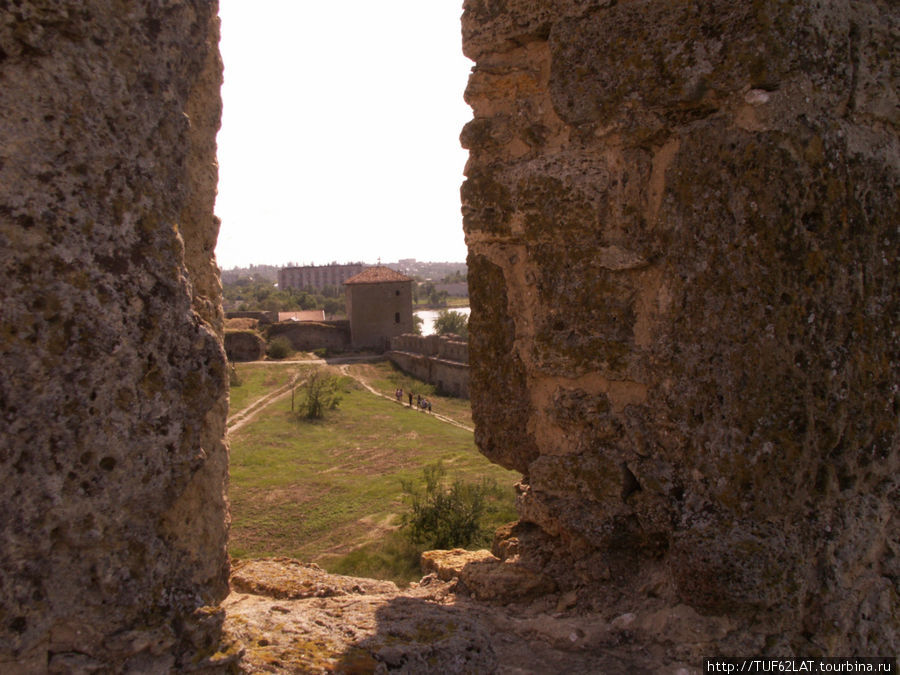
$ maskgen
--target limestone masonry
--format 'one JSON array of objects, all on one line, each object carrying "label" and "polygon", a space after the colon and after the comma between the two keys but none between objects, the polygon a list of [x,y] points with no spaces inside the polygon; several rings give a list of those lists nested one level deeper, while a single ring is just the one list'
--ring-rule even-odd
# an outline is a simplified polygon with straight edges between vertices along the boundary
[{"label": "limestone masonry", "polygon": [[[0,0],[0,567],[0,673],[335,672],[696,672],[704,655],[896,655],[900,650],[900,333],[900,155],[897,83],[899,6],[888,0],[465,0],[463,50],[475,63],[466,94],[475,114],[461,136],[470,153],[462,195],[472,313],[468,352],[476,441],[488,457],[523,474],[518,501],[520,521],[499,531],[493,552],[428,552],[430,575],[404,592],[387,583],[337,577],[295,560],[246,561],[236,569],[228,598],[225,416],[228,392],[213,210],[221,79],[216,1]],[[353,291],[351,316],[379,340],[412,331],[410,280],[375,279]]]},{"label": "limestone masonry", "polygon": [[468,399],[469,381],[468,352],[468,344],[457,336],[452,336],[404,334],[390,339],[390,349],[386,354],[393,364],[405,372],[422,381],[435,385],[438,392]]},{"label": "limestone masonry", "polygon": [[900,494],[900,277],[897,3],[795,0],[754,2],[466,0],[463,18],[464,52],[476,62],[465,95],[475,114],[461,136],[471,154],[462,191],[472,313],[470,324],[471,393],[478,445],[489,457],[524,474],[518,501],[520,524],[497,546],[568,587],[659,599],[737,621],[719,653],[894,654],[900,646],[900,524],[897,507]]},{"label": "limestone masonry", "polygon": [[383,351],[389,348],[391,338],[406,333],[411,333],[413,329],[412,306],[412,278],[383,266],[372,266],[344,281],[347,313],[350,324],[352,343],[353,348],[369,348]]},{"label": "limestone masonry", "polygon": [[215,136],[220,118],[217,2],[206,0],[126,3],[127,7],[96,1],[73,3],[23,0],[0,5],[0,425],[0,673],[162,672],[178,668],[214,646],[222,612],[197,608],[218,603],[228,592],[225,420],[227,401],[225,358],[221,344],[221,291],[213,255],[218,226],[212,212],[216,186]]}]

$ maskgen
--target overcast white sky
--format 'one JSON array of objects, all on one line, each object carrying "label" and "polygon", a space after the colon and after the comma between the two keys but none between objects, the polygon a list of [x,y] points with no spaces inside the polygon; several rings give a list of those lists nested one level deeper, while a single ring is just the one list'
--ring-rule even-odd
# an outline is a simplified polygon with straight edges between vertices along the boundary
[{"label": "overcast white sky", "polygon": [[216,253],[221,268],[261,264],[395,261],[402,258],[438,261],[464,261],[466,254],[460,216],[459,188],[467,155],[457,138],[472,112],[462,99],[471,62],[461,54],[460,20],[462,0],[346,0],[339,2],[300,0],[220,0],[224,70],[222,127],[218,135],[219,183],[216,211],[222,222]]}]

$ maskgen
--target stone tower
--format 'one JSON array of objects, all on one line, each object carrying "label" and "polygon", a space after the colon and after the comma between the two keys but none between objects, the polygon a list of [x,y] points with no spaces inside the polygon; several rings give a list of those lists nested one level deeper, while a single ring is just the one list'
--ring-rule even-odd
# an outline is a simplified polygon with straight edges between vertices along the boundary
[{"label": "stone tower", "polygon": [[391,337],[413,332],[412,305],[412,279],[383,265],[368,268],[344,281],[346,297],[347,314],[350,322],[352,344],[354,348],[371,348],[382,350],[389,348]]}]

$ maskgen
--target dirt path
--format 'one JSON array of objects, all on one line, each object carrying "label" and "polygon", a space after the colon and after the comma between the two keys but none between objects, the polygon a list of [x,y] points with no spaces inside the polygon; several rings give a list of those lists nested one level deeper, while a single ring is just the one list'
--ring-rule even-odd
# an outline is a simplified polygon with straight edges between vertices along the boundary
[{"label": "dirt path", "polygon": [[[358,382],[367,390],[371,393],[377,396],[396,403],[398,401],[393,397],[382,393],[371,387],[364,379],[349,372],[346,365],[341,365],[340,369],[342,373],[352,378]],[[435,413],[424,413],[424,411],[418,411],[429,415],[443,422],[474,433],[474,429],[448,417]]]},{"label": "dirt path", "polygon": [[276,390],[257,399],[244,408],[228,418],[226,426],[226,433],[230,434],[236,431],[252,420],[256,415],[269,405],[287,397],[291,392],[292,388],[296,386],[300,380],[301,375],[299,372],[288,384],[284,385]]},{"label": "dirt path", "polygon": [[[233,415],[229,415],[226,427],[228,434],[235,432],[249,422],[262,410],[269,405],[285,398],[298,383],[301,374],[298,374],[290,383],[281,387],[275,391],[261,397]],[[364,379],[348,371],[348,364],[358,362],[372,361],[374,357],[350,357],[345,359],[336,359],[329,361],[322,359],[317,359],[286,361],[271,361],[253,362],[258,364],[291,366],[302,365],[338,365],[341,372],[357,381],[368,391],[374,395],[396,403],[394,398],[378,391],[372,387]],[[427,413],[440,421],[474,433],[474,429],[443,415],[436,413]]]}]

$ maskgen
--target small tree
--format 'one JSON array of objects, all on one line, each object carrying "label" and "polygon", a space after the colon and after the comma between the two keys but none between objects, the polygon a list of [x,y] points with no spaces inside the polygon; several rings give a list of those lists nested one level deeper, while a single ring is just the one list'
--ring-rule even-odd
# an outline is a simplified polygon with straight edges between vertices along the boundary
[{"label": "small tree", "polygon": [[439,335],[456,334],[466,339],[468,335],[468,317],[462,313],[449,310],[441,310],[435,320],[434,325],[435,332]]},{"label": "small tree", "polygon": [[444,480],[446,473],[441,461],[424,467],[425,488],[424,492],[413,486],[411,481],[402,481],[401,485],[411,507],[411,512],[404,516],[403,529],[407,537],[415,544],[423,545],[428,549],[445,549],[469,546],[484,539],[485,531],[481,521],[490,508],[487,502],[488,496],[497,496],[499,492],[496,483],[485,478],[479,483],[467,483],[457,479],[448,488]]},{"label": "small tree", "polygon": [[311,371],[307,379],[299,385],[300,397],[298,413],[307,419],[319,419],[323,417],[326,410],[336,409],[341,401],[341,397],[338,391],[340,383],[340,378],[331,375],[318,368]]},{"label": "small tree", "polygon": [[267,349],[267,353],[270,358],[277,359],[282,359],[291,355],[294,351],[292,342],[284,335],[280,335],[273,338],[269,343]]},{"label": "small tree", "polygon": [[345,311],[345,302],[337,299],[329,299],[324,302],[324,311],[327,316],[334,316]]}]

